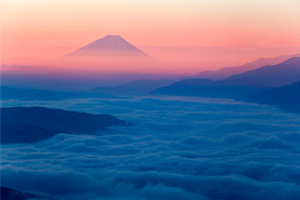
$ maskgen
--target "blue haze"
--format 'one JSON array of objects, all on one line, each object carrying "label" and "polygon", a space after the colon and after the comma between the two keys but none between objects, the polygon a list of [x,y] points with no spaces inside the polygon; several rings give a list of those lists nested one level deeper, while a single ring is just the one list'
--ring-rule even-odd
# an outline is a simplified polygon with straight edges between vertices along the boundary
[{"label": "blue haze", "polygon": [[137,97],[139,98],[97,99],[75,99],[56,101],[23,101],[9,100],[1,102],[3,107],[10,106],[41,106],[82,112],[111,114],[121,119],[137,124],[130,127],[112,127],[104,131],[98,131],[96,135],[73,135],[61,133],[47,140],[34,144],[24,144],[2,145],[1,150],[1,182],[3,186],[44,196],[48,199],[168,199],[232,200],[237,199],[249,200],[272,199],[298,200],[300,196],[300,115],[287,112],[274,107],[245,103],[222,99],[172,97]]}]

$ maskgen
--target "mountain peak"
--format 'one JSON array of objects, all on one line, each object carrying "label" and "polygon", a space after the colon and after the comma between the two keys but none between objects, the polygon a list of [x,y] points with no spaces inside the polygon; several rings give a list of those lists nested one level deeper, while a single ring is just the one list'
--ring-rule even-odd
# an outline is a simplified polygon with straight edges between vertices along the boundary
[{"label": "mountain peak", "polygon": [[81,48],[76,51],[69,54],[67,55],[70,56],[101,56],[111,56],[116,57],[120,56],[125,57],[131,56],[130,57],[134,56],[143,57],[151,57],[139,49],[128,42],[123,38],[119,35],[106,35],[106,36],[91,43]]},{"label": "mountain peak", "polygon": [[107,35],[103,38],[112,37],[118,37],[123,38],[119,35],[109,35],[111,34]]}]

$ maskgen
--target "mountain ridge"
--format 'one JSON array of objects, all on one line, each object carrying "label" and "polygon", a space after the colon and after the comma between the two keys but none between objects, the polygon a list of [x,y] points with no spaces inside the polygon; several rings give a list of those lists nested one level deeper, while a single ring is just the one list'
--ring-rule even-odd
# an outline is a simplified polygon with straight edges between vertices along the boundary
[{"label": "mountain ridge", "polygon": [[[300,87],[300,57],[294,57],[282,63],[275,65],[268,65],[257,69],[242,73],[238,75],[234,75],[226,79],[219,81],[214,81],[207,79],[186,79],[175,83],[169,86],[160,88],[150,93],[159,94],[181,96],[195,96],[202,97],[225,98],[257,103],[275,105],[281,106],[286,109],[296,112],[300,112],[300,109],[297,107],[298,103],[293,100],[295,99],[299,99]],[[285,86],[289,86],[286,93],[289,98],[283,98],[280,96],[285,95]],[[272,100],[278,96],[282,100]],[[289,101],[291,105],[289,107],[288,103]],[[266,96],[267,92],[269,95]],[[272,96],[272,98],[268,97]]]},{"label": "mountain ridge", "polygon": [[226,67],[215,71],[209,70],[204,71],[197,74],[189,77],[190,78],[201,78],[215,80],[222,80],[234,75],[235,75],[259,68],[268,65],[273,65],[281,63],[293,57],[300,57],[300,54],[295,54],[291,55],[284,55],[276,57],[270,58],[260,58],[252,62],[249,62],[245,64],[235,67]]}]

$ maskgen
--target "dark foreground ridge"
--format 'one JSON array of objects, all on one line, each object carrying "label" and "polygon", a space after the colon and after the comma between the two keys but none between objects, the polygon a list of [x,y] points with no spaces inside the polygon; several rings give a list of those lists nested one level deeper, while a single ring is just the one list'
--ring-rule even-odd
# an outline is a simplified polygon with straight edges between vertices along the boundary
[{"label": "dark foreground ridge", "polygon": [[40,107],[15,107],[11,108],[1,108],[1,144],[14,143],[34,143],[51,137],[59,133],[82,134],[89,134],[99,130],[105,129],[106,127],[118,125],[124,126],[129,125],[124,121],[107,114],[92,114],[69,111]]},{"label": "dark foreground ridge", "polygon": [[39,197],[35,195],[27,193],[21,192],[17,190],[12,189],[4,187],[1,186],[1,200],[17,200],[38,199]]}]

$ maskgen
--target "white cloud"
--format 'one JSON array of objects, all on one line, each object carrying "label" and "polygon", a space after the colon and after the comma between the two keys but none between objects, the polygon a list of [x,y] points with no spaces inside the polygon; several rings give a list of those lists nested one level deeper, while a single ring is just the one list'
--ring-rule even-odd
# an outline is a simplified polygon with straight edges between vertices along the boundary
[{"label": "white cloud", "polygon": [[242,103],[218,101],[213,102],[206,99],[154,99],[148,98],[144,99],[139,97],[132,99],[89,99],[40,102],[26,102],[6,101],[2,106],[13,106],[17,105],[30,106],[45,106],[92,113],[107,113],[138,124],[130,127],[113,127],[104,132],[100,131],[95,135],[81,135],[59,134],[54,137],[36,144],[6,145],[1,146],[1,171],[2,185],[20,190],[44,195],[49,198],[70,199],[201,199],[209,200],[218,199],[279,199],[296,200],[300,195],[300,145],[300,116],[271,107]]}]

